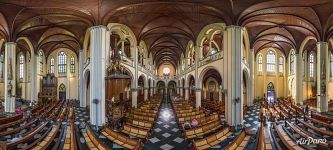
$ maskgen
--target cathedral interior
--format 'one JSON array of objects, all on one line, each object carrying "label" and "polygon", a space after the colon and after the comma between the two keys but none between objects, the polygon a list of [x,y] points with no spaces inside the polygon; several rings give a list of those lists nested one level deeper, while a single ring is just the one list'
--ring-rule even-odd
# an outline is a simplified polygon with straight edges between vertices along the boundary
[{"label": "cathedral interior", "polygon": [[333,0],[0,0],[0,150],[109,150],[113,149],[146,150],[243,150],[329,150],[333,148]]}]

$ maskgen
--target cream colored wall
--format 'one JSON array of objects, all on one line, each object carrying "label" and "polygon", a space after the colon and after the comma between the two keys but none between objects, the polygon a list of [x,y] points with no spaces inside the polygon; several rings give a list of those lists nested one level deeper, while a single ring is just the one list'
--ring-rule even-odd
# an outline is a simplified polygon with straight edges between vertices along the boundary
[{"label": "cream colored wall", "polygon": [[174,76],[175,74],[175,68],[170,64],[163,64],[159,66],[158,73],[159,76],[163,76],[163,70],[166,66],[167,67],[170,69],[170,76]]},{"label": "cream colored wall", "polygon": [[[47,61],[47,67],[46,69],[48,73],[50,70],[50,64],[51,58],[54,58],[54,73],[57,78],[58,78],[58,89],[60,85],[63,84],[66,86],[66,98],[71,99],[78,99],[78,66],[78,59],[76,54],[72,51],[68,49],[61,48],[55,50],[48,56]],[[66,69],[67,69],[65,74],[59,74],[58,71],[58,54],[62,51],[64,51],[66,55],[67,65],[66,64]],[[70,72],[70,60],[71,56],[73,56],[75,60],[75,72],[73,73]]]},{"label": "cream colored wall", "polygon": [[[287,96],[285,91],[286,85],[286,62],[284,54],[279,50],[278,49],[270,48],[266,48],[261,50],[256,54],[255,59],[254,65],[255,67],[254,75],[255,80],[254,85],[254,97],[257,98],[257,97],[262,98],[264,97],[264,94],[267,95],[267,85],[271,82],[273,83],[277,97],[285,97]],[[267,66],[266,64],[267,60],[267,56],[268,50],[273,50],[275,53],[276,57],[276,61],[275,68],[276,72],[272,73],[267,73]],[[278,72],[279,62],[279,60],[278,60],[281,55],[284,59],[284,71],[282,74]],[[258,58],[259,54],[261,54],[263,59],[262,71],[260,74],[258,71]]]}]

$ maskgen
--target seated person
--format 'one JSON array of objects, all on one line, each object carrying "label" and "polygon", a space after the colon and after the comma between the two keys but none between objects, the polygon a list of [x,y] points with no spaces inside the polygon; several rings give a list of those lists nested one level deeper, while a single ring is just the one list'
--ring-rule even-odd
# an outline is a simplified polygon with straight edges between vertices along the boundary
[{"label": "seated person", "polygon": [[192,128],[193,127],[195,127],[200,123],[194,118],[191,123]]},{"label": "seated person", "polygon": [[191,129],[191,124],[187,121],[183,124],[183,128],[186,130]]}]

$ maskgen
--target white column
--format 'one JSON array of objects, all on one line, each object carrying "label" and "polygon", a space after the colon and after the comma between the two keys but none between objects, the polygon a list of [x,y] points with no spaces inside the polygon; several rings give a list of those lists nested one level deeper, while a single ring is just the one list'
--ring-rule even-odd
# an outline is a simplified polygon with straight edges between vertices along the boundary
[{"label": "white column", "polygon": [[303,80],[302,71],[302,54],[295,54],[296,66],[296,73],[295,77],[297,78],[295,78],[296,84],[296,103],[302,105],[303,105],[302,85]]},{"label": "white column", "polygon": [[179,86],[175,88],[177,88],[177,95],[179,95],[180,91],[180,87]]},{"label": "white column", "polygon": [[148,87],[144,87],[144,100],[148,100]]},{"label": "white column", "polygon": [[201,107],[201,86],[199,80],[198,68],[199,66],[199,61],[202,56],[200,55],[202,54],[201,49],[199,46],[194,47],[196,48],[195,51],[196,49],[195,58],[196,56],[195,63],[195,85],[196,89],[195,87],[196,103],[196,108]]},{"label": "white column", "polygon": [[202,107],[201,106],[201,89],[199,88],[195,90],[196,98],[196,108]]},{"label": "white column", "polygon": [[328,50],[328,43],[326,42],[318,42],[317,45],[317,95],[317,111],[320,112],[327,112],[328,110],[328,100],[327,93],[328,88],[327,84],[328,84],[329,71],[328,66],[329,66],[329,62],[328,55],[329,57]]},{"label": "white column", "polygon": [[5,73],[4,77],[5,81],[5,89],[4,93],[5,101],[5,112],[15,112],[15,105],[16,85],[16,43],[12,42],[9,42],[5,43]]},{"label": "white column", "polygon": [[219,102],[222,102],[222,89],[220,88],[218,88],[218,94],[219,98],[218,96],[219,100],[218,98]]},{"label": "white column", "polygon": [[183,97],[183,87],[180,87],[180,97]]},{"label": "white column", "polygon": [[151,86],[149,91],[151,92],[149,93],[151,98],[153,95],[153,87]]},{"label": "white column", "polygon": [[86,102],[84,100],[85,93],[83,92],[84,90],[84,77],[83,73],[84,67],[83,69],[84,65],[84,59],[85,61],[83,51],[84,50],[80,50],[79,53],[79,74],[78,72],[79,76],[79,95],[80,107],[84,107],[86,106]]},{"label": "white column", "polygon": [[106,66],[107,60],[108,62],[110,39],[110,31],[108,31],[107,27],[103,26],[95,26],[90,28],[90,41],[91,71],[90,94],[91,105],[90,106],[90,120],[92,124],[100,126],[106,122],[105,111],[105,84]]},{"label": "white column", "polygon": [[185,100],[189,100],[189,87],[185,87]]},{"label": "white column", "polygon": [[249,81],[247,88],[249,88],[249,89],[247,93],[249,95],[247,100],[248,102],[248,106],[252,106],[253,105],[254,97],[254,70],[255,70],[254,68],[255,64],[254,59],[255,61],[254,51],[252,48],[250,51],[249,63],[250,69],[249,78],[248,83]]},{"label": "white column", "polygon": [[131,48],[134,49],[134,55],[131,56],[134,56],[134,65],[135,71],[134,78],[132,86],[132,107],[136,108],[137,106],[137,96],[139,91],[137,90],[139,90],[138,87],[138,49],[136,46]]},{"label": "white column", "polygon": [[37,97],[37,89],[36,91],[37,86],[36,81],[37,83],[37,57],[34,52],[32,55],[31,53],[30,64],[30,74],[31,90],[31,102],[33,102],[37,103],[38,98]]},{"label": "white column", "polygon": [[156,92],[156,86],[154,86],[153,89],[153,93],[155,96]]},{"label": "white column", "polygon": [[226,94],[225,106],[226,112],[226,120],[228,124],[237,130],[242,127],[243,113],[243,100],[241,99],[242,95],[242,89],[241,85],[242,77],[241,63],[242,57],[241,59],[241,54],[243,39],[242,35],[243,29],[239,26],[227,26],[224,32],[224,53],[223,62],[224,60],[223,66],[224,78],[223,82],[224,86],[223,87],[227,89]]},{"label": "white column", "polygon": [[132,89],[132,107],[137,108],[137,93],[138,91],[137,90],[139,89],[133,88]]}]

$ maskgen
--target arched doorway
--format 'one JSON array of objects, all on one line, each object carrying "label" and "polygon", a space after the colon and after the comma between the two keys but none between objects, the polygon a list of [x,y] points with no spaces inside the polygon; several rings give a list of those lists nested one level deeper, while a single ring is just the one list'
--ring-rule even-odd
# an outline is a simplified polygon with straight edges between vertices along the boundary
[{"label": "arched doorway", "polygon": [[273,103],[274,102],[276,97],[275,92],[274,86],[272,82],[270,82],[267,86],[267,102],[269,103]]},{"label": "arched doorway", "polygon": [[224,97],[222,94],[221,90],[222,78],[219,72],[216,70],[212,68],[210,68],[205,71],[202,78],[202,89],[203,87],[202,95],[203,99],[209,101],[216,101],[214,102],[222,101]]},{"label": "arched doorway", "polygon": [[59,100],[66,100],[66,88],[64,84],[61,84],[59,87]]},{"label": "arched doorway", "polygon": [[166,85],[165,84],[163,81],[158,81],[156,87],[157,85],[156,89],[157,87],[157,93],[162,94],[164,94],[164,90]]},{"label": "arched doorway", "polygon": [[170,94],[175,94],[176,92],[176,82],[174,81],[170,81],[168,84],[168,89],[170,92]]},{"label": "arched doorway", "polygon": [[194,76],[190,75],[189,78],[189,85],[188,83],[189,87],[189,99],[191,100],[195,100],[195,80]]}]

